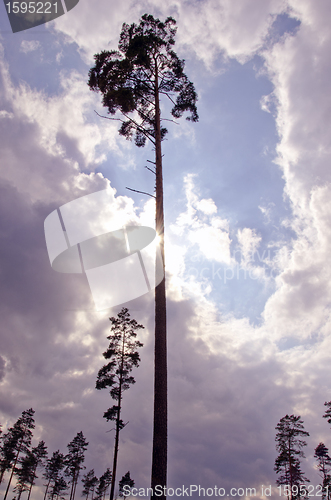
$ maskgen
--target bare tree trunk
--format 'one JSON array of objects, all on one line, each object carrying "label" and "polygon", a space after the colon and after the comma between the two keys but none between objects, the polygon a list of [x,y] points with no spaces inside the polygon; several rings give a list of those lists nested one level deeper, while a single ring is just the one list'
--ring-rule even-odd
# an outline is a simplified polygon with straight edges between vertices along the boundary
[{"label": "bare tree trunk", "polygon": [[[166,487],[167,477],[167,345],[166,322],[166,299],[165,278],[155,287],[155,323],[154,396],[154,414],[153,437],[152,470],[151,486],[154,495],[156,486]],[[160,276],[160,271],[164,273],[165,268],[164,251],[164,224],[162,163],[160,110],[158,84],[158,72],[157,61],[155,61],[155,154],[156,176],[156,231],[159,238],[159,244],[161,256],[161,260],[156,256],[156,277]],[[160,498],[165,498],[166,495],[158,496]]]}]

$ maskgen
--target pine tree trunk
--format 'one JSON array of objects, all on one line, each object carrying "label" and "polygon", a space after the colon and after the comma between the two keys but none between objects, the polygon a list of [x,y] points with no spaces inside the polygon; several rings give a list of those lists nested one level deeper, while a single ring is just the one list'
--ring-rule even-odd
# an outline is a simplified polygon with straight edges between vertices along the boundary
[{"label": "pine tree trunk", "polygon": [[17,462],[21,449],[25,435],[26,429],[25,429],[19,446],[12,469],[10,477],[5,494],[4,499],[5,500],[6,500],[9,490],[12,479]]},{"label": "pine tree trunk", "polygon": [[[117,461],[119,442],[119,427],[118,423],[116,423],[116,427],[115,442],[114,448],[113,467],[113,473],[111,486],[110,495],[110,500],[113,500],[114,496],[115,486],[115,482],[117,465]],[[119,409],[118,413],[119,415],[120,411]]]},{"label": "pine tree trunk", "polygon": [[35,476],[37,468],[37,465],[36,465],[33,472],[33,476],[32,476],[33,478],[31,482],[28,495],[27,500],[30,500],[31,491],[34,484]]},{"label": "pine tree trunk", "polygon": [[288,453],[289,455],[289,464],[290,482],[290,491],[289,500],[292,500],[293,496],[292,490],[293,484],[293,473],[291,461],[291,448],[289,444],[289,449]]},{"label": "pine tree trunk", "polygon": [[79,472],[79,470],[78,470],[75,477],[75,482],[74,486],[73,495],[72,499],[74,500],[76,491],[76,487],[78,482]]},{"label": "pine tree trunk", "polygon": [[0,473],[0,485],[2,483],[3,477],[5,473],[6,469],[2,469]]},{"label": "pine tree trunk", "polygon": [[110,500],[113,500],[114,496],[115,486],[116,474],[117,464],[117,460],[119,444],[120,420],[121,409],[122,389],[122,376],[124,360],[124,350],[125,334],[123,334],[122,349],[122,355],[120,371],[119,391],[118,396],[118,409],[116,423],[116,428],[114,452],[113,463],[112,478],[110,494]]},{"label": "pine tree trunk", "polygon": [[31,482],[28,495],[27,500],[30,500],[31,491],[33,486],[33,482],[32,484]]},{"label": "pine tree trunk", "polygon": [[70,496],[70,500],[74,499],[73,498],[73,494],[75,479],[75,471],[74,469],[73,475],[71,487]]},{"label": "pine tree trunk", "polygon": [[[154,363],[154,413],[153,436],[152,468],[151,487],[154,493],[157,485],[166,486],[167,476],[167,351],[166,318],[166,301],[165,278],[155,287],[155,340]],[[160,276],[160,272],[164,273],[165,268],[164,251],[164,222],[163,199],[163,186],[162,163],[160,110],[158,86],[158,70],[156,61],[155,66],[155,154],[156,176],[156,231],[159,238],[159,245],[161,253],[161,261],[156,256],[156,277]],[[165,498],[165,495],[163,495],[157,498]]]},{"label": "pine tree trunk", "polygon": [[49,486],[51,480],[49,480],[47,485],[46,488],[44,498],[43,500],[46,500],[46,498]]}]

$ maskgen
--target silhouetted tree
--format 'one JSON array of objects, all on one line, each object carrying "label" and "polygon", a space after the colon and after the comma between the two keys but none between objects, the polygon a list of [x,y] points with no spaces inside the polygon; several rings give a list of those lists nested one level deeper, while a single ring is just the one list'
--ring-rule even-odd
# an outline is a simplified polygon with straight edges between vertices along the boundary
[{"label": "silhouetted tree", "polygon": [[50,499],[53,500],[54,498],[64,500],[65,497],[61,494],[63,493],[68,489],[68,485],[67,483],[61,475],[60,477],[56,479],[56,480],[52,486],[50,494]]},{"label": "silhouetted tree", "polygon": [[112,473],[108,467],[104,474],[100,477],[98,485],[96,492],[96,495],[95,500],[104,500],[107,492],[108,487],[111,485],[112,475]]},{"label": "silhouetted tree", "polygon": [[130,475],[130,471],[129,471],[124,475],[123,475],[121,480],[119,482],[119,496],[124,498],[125,499],[128,495],[129,497],[129,492],[126,490],[133,488],[135,483],[133,479],[131,479]]},{"label": "silhouetted tree", "polygon": [[15,472],[14,472],[17,478],[17,482],[13,491],[17,492],[17,500],[20,500],[21,496],[23,492],[28,490],[33,481],[34,477],[34,459],[33,455],[31,451],[27,451],[26,455],[20,460],[20,467],[16,467]]},{"label": "silhouetted tree", "polygon": [[14,425],[12,429],[13,443],[15,443],[14,451],[15,455],[11,469],[11,474],[8,483],[6,491],[4,496],[4,500],[6,500],[9,490],[14,472],[19,459],[20,453],[27,453],[31,445],[32,433],[31,429],[35,429],[35,425],[33,416],[35,412],[32,408],[28,410],[23,411],[21,416]]},{"label": "silhouetted tree", "polygon": [[67,445],[68,449],[68,453],[65,458],[65,475],[71,478],[70,482],[71,482],[70,500],[74,500],[75,496],[76,488],[80,472],[84,468],[83,463],[85,460],[85,452],[87,448],[88,444],[82,432],[78,432],[74,439]]},{"label": "silhouetted tree", "polygon": [[305,457],[302,448],[308,444],[301,437],[309,436],[309,433],[304,430],[303,422],[300,416],[291,415],[287,415],[280,420],[276,427],[277,432],[276,437],[276,450],[280,453],[276,459],[274,470],[280,475],[276,482],[279,486],[285,484],[286,488],[288,500],[293,500],[301,497],[300,486],[309,481],[301,470],[301,466],[299,457]]},{"label": "silhouetted tree", "polygon": [[37,468],[44,465],[44,462],[47,456],[47,448],[44,441],[40,441],[37,446],[37,447],[32,448],[30,456],[30,459],[32,463],[32,470],[31,481],[29,481],[30,485],[29,487],[29,491],[27,499],[28,500],[30,499],[32,489],[35,482],[35,480],[38,476],[36,474]]},{"label": "silhouetted tree", "polygon": [[16,453],[17,444],[19,437],[19,433],[12,427],[5,433],[1,436],[0,459],[0,485],[2,481],[4,476],[4,475],[7,470],[10,470],[15,459]]},{"label": "silhouetted tree", "polygon": [[83,476],[82,481],[84,488],[82,494],[82,496],[86,495],[86,500],[88,499],[89,495],[90,491],[92,495],[92,496],[91,500],[93,500],[93,494],[96,486],[98,482],[98,478],[95,475],[94,469],[93,469]]},{"label": "silhouetted tree", "polygon": [[145,327],[137,323],[136,319],[130,319],[130,315],[127,308],[123,307],[117,318],[113,317],[110,318],[111,326],[111,335],[106,338],[110,341],[108,349],[103,354],[104,358],[110,360],[108,364],[104,365],[98,372],[96,387],[98,390],[106,388],[111,388],[110,395],[118,403],[107,410],[103,415],[108,421],[116,421],[112,477],[110,500],[113,500],[114,493],[119,442],[119,432],[125,425],[121,417],[121,409],[123,392],[129,389],[130,385],[134,384],[135,380],[130,374],[134,366],[138,368],[140,359],[139,354],[137,349],[144,345],[135,339],[137,336],[136,331]]},{"label": "silhouetted tree", "polygon": [[[169,16],[164,23],[150,15],[144,14],[138,24],[123,24],[117,51],[103,51],[95,56],[95,65],[89,72],[89,85],[91,90],[99,92],[103,95],[103,104],[111,115],[121,112],[121,117],[110,118],[123,122],[118,132],[129,140],[135,135],[135,144],[139,147],[144,146],[148,139],[155,149],[155,162],[156,190],[155,194],[156,204],[156,231],[159,237],[159,247],[162,259],[156,259],[156,277],[165,271],[164,248],[164,222],[162,156],[161,143],[168,130],[161,124],[165,119],[161,116],[160,97],[166,97],[172,103],[171,116],[179,119],[187,110],[190,114],[186,120],[199,121],[196,107],[197,95],[193,85],[184,73],[184,61],[179,59],[173,49],[175,43],[176,21]],[[165,486],[167,471],[167,352],[166,329],[166,297],[165,278],[155,287],[155,360],[153,453],[152,458],[152,489],[157,485]]]},{"label": "silhouetted tree", "polygon": [[331,486],[331,457],[330,459],[328,448],[321,442],[315,449],[315,453],[314,455],[317,460],[317,467],[322,478],[322,499],[325,500],[325,499],[329,500],[331,495],[331,490],[330,492]]},{"label": "silhouetted tree", "polygon": [[50,487],[50,498],[54,497],[58,489],[58,485],[60,485],[60,490],[63,483],[61,473],[63,471],[65,464],[65,458],[63,454],[58,450],[52,453],[52,456],[46,461],[45,471],[43,475],[46,480],[46,488],[44,496],[44,500],[46,500],[47,495]]},{"label": "silhouetted tree", "polygon": [[323,418],[326,418],[329,424],[331,424],[331,401],[327,402],[325,402],[324,405],[327,408],[324,413]]}]

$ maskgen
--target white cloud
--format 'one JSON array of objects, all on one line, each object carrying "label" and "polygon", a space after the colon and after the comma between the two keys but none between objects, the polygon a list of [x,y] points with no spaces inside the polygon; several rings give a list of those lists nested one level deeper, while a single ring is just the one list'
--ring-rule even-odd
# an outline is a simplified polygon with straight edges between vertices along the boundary
[{"label": "white cloud", "polygon": [[260,244],[262,238],[256,234],[256,231],[249,228],[243,228],[242,230],[238,230],[237,239],[238,237],[239,247],[241,251],[241,258],[243,265],[247,265],[249,262],[254,261],[254,255],[256,251]]},{"label": "white cloud", "polygon": [[266,205],[265,206],[261,205],[258,206],[265,218],[266,224],[269,224],[271,221],[272,217],[272,213],[275,207],[275,203],[271,202]]},{"label": "white cloud", "polygon": [[171,226],[172,233],[186,236],[191,245],[197,245],[201,253],[208,259],[220,262],[231,263],[230,248],[231,240],[229,236],[228,226],[228,222],[214,214],[217,212],[217,208],[213,200],[209,199],[199,199],[194,181],[194,176],[191,173],[184,178],[185,192],[187,200],[187,207],[186,211],[180,214],[177,219],[176,224]]},{"label": "white cloud", "polygon": [[40,42],[37,40],[24,40],[21,42],[20,51],[26,53],[31,52],[37,50],[40,46]]},{"label": "white cloud", "polygon": [[1,110],[0,113],[0,119],[5,118],[6,118],[10,119],[14,117],[14,114],[5,110]]},{"label": "white cloud", "polygon": [[81,3],[71,12],[55,21],[56,29],[66,34],[70,40],[76,42],[87,60],[91,62],[93,54],[102,50],[117,48],[118,39],[122,23],[138,22],[140,16],[146,12],[151,13],[156,17],[163,18],[172,15],[178,23],[177,47],[194,53],[210,67],[217,56],[222,52],[227,57],[236,58],[242,62],[252,57],[261,47],[276,16],[289,8],[286,0],[257,0],[252,4],[251,0],[243,0],[239,4],[230,0],[207,0],[203,2],[188,2],[177,0],[165,4],[157,0],[145,1],[138,3],[132,2],[119,4],[113,1],[100,0],[96,6],[85,2]]},{"label": "white cloud", "polygon": [[267,325],[278,336],[295,336],[301,338],[306,338],[329,330],[329,305],[331,300],[329,255],[331,214],[330,209],[331,187],[330,182],[331,138],[330,119],[331,101],[329,89],[331,70],[329,55],[331,48],[331,37],[327,19],[330,13],[330,4],[325,2],[319,3],[306,0],[301,2],[289,1],[290,6],[302,23],[295,37],[287,37],[265,53],[266,64],[271,79],[275,86],[274,93],[277,101],[276,110],[276,119],[280,140],[277,148],[278,154],[277,163],[281,166],[285,182],[285,193],[291,204],[293,215],[286,223],[296,234],[291,245],[287,245],[288,260],[281,262],[284,266],[280,275],[277,279],[278,290],[269,300],[265,308],[264,317]]}]

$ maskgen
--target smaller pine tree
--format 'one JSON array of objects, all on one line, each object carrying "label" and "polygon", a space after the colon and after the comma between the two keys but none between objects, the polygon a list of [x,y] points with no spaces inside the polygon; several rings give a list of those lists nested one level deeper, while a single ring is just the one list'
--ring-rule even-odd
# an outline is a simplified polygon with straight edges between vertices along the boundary
[{"label": "smaller pine tree", "polygon": [[71,485],[70,500],[74,500],[75,496],[76,488],[80,472],[84,468],[83,463],[85,460],[85,452],[89,443],[86,440],[82,432],[78,432],[74,439],[67,445],[68,449],[68,453],[65,458],[66,467],[65,470],[65,475],[70,478]]},{"label": "smaller pine tree", "polygon": [[19,436],[17,432],[15,432],[14,428],[10,428],[8,431],[1,436],[0,459],[0,484],[2,483],[4,476],[5,472],[11,469],[16,455],[15,450],[16,452],[17,443]]},{"label": "smaller pine tree", "polygon": [[96,492],[96,495],[95,500],[104,500],[108,489],[111,484],[112,478],[112,473],[108,467],[104,474],[100,477],[98,485]]},{"label": "smaller pine tree", "polygon": [[13,490],[17,493],[17,500],[20,500],[21,496],[23,492],[29,490],[30,485],[33,481],[34,471],[34,465],[35,467],[34,458],[32,452],[28,451],[26,455],[22,458],[20,462],[20,467],[15,468],[15,474],[17,478],[17,482]]},{"label": "smaller pine tree", "polygon": [[145,327],[137,323],[136,319],[130,319],[130,314],[127,308],[123,307],[116,317],[109,318],[111,323],[111,335],[106,338],[110,341],[108,348],[102,355],[109,362],[99,370],[96,383],[96,389],[100,390],[106,388],[110,388],[110,396],[118,403],[110,408],[104,413],[104,417],[109,421],[115,421],[115,438],[113,464],[110,500],[113,500],[114,496],[118,452],[119,446],[119,432],[126,426],[121,418],[121,413],[123,392],[129,389],[131,385],[135,383],[134,377],[130,375],[134,367],[138,367],[140,360],[138,349],[144,345],[136,339],[137,335],[136,331]]},{"label": "smaller pine tree", "polygon": [[61,475],[59,478],[57,478],[53,485],[51,489],[50,495],[50,499],[53,500],[56,498],[58,500],[65,500],[65,496],[62,494],[68,489],[68,485],[67,483]]},{"label": "smaller pine tree", "polygon": [[321,442],[315,449],[315,453],[314,455],[317,460],[317,467],[322,478],[322,500],[330,500],[331,494],[331,457],[330,459],[328,448]]},{"label": "smaller pine tree", "polygon": [[82,492],[82,496],[86,496],[86,500],[88,500],[90,492],[91,492],[91,500],[93,500],[93,496],[95,488],[98,482],[98,478],[95,475],[94,469],[93,469],[83,476],[82,481],[84,488]]},{"label": "smaller pine tree", "polygon": [[40,441],[37,447],[33,448],[31,452],[32,466],[32,471],[28,495],[27,500],[30,500],[31,493],[35,480],[38,476],[36,474],[38,467],[39,467],[43,466],[47,456],[47,448],[44,442],[45,441]]},{"label": "smaller pine tree", "polygon": [[325,411],[325,415],[324,413],[323,418],[326,418],[329,424],[331,424],[331,401],[327,402],[325,402],[324,405],[327,409]]},{"label": "smaller pine tree", "polygon": [[52,453],[52,456],[46,461],[45,471],[43,475],[46,480],[46,484],[43,486],[46,486],[44,497],[45,500],[49,490],[50,492],[50,499],[54,496],[53,492],[56,492],[60,486],[64,484],[62,480],[63,478],[61,474],[64,468],[65,464],[65,458],[63,454],[58,450]]},{"label": "smaller pine tree", "polygon": [[309,481],[304,475],[301,468],[300,458],[304,458],[304,454],[302,448],[308,444],[302,438],[310,434],[304,430],[303,422],[300,416],[291,415],[287,415],[279,421],[276,427],[277,432],[276,437],[276,450],[280,453],[275,461],[274,470],[279,476],[276,482],[277,486],[283,486],[287,496],[288,500],[295,500],[301,497],[302,486]]},{"label": "smaller pine tree", "polygon": [[119,482],[119,496],[124,498],[124,500],[129,496],[129,490],[134,487],[135,482],[134,481],[130,476],[130,471],[128,471],[122,478]]},{"label": "smaller pine tree", "polygon": [[4,500],[8,499],[7,498],[13,475],[16,469],[17,464],[21,453],[25,453],[27,454],[31,445],[32,435],[32,431],[35,427],[35,422],[33,416],[35,412],[31,407],[30,409],[23,411],[21,416],[14,425],[11,431],[14,447],[13,449],[14,453],[14,459],[11,468],[11,472],[4,497]]}]

